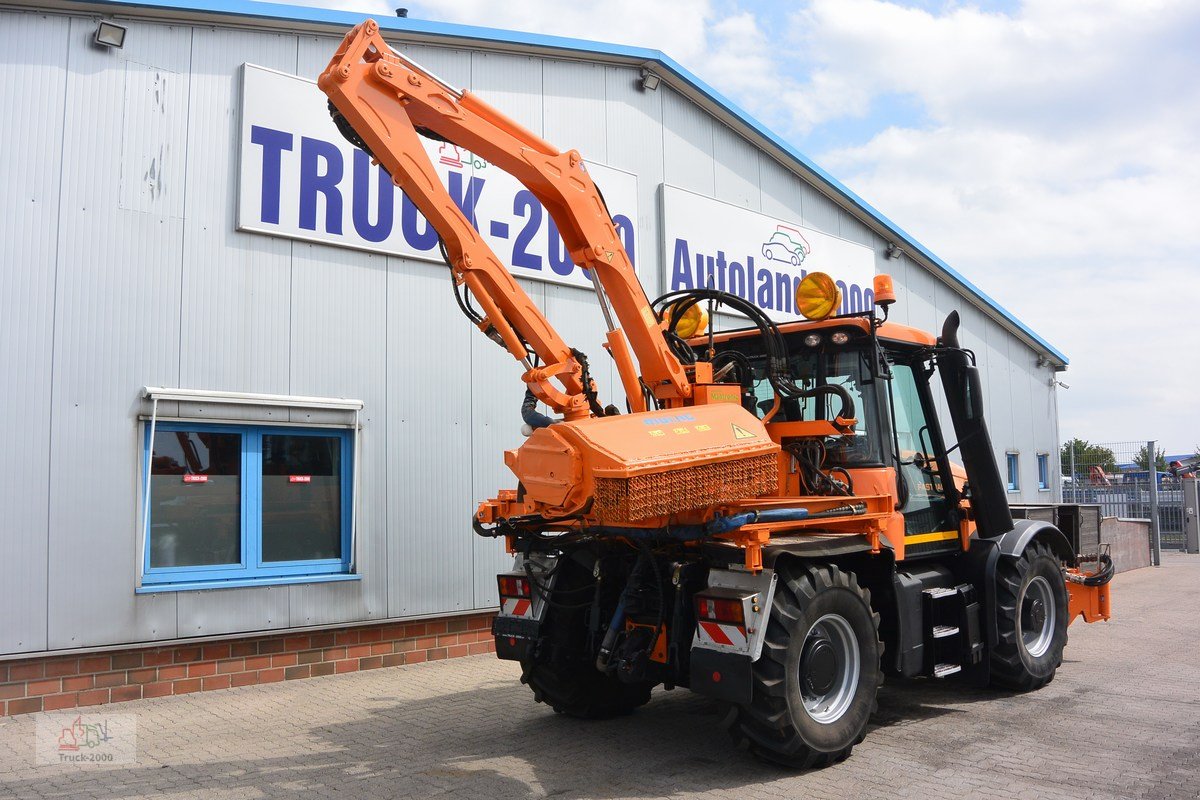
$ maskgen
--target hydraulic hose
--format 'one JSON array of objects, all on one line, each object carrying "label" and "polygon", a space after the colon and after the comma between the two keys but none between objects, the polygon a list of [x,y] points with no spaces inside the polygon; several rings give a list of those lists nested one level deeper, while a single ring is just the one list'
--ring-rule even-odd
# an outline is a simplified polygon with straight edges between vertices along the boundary
[{"label": "hydraulic hose", "polygon": [[1072,573],[1064,573],[1065,581],[1091,587],[1101,586],[1110,582],[1116,574],[1115,566],[1109,554],[1103,553],[1096,558],[1100,568],[1096,573],[1088,575]]},{"label": "hydraulic hose", "polygon": [[554,423],[554,419],[538,411],[537,406],[538,401],[532,390],[527,388],[521,408],[521,417],[523,421],[533,429],[543,428],[548,427]]}]

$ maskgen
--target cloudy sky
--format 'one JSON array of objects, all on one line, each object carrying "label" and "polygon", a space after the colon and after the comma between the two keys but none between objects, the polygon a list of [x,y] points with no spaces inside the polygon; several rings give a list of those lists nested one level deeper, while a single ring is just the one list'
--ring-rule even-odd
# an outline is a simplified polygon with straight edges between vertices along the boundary
[{"label": "cloudy sky", "polygon": [[633,44],[662,50],[760,119],[990,294],[1072,359],[1059,400],[1063,436],[1108,441],[1158,439],[1170,454],[1200,447],[1200,28],[1200,3],[1195,0],[1029,0],[1022,2],[831,0],[774,3],[755,0],[610,0],[584,5],[551,0],[308,0],[312,3],[384,15],[405,4],[414,17]]}]

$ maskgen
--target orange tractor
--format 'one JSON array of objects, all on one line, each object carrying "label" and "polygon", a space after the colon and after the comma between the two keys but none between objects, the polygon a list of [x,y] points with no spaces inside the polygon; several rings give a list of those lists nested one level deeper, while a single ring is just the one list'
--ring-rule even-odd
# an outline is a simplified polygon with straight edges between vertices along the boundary
[{"label": "orange tractor", "polygon": [[[478,328],[523,364],[527,394],[521,413],[528,439],[503,455],[518,484],[479,505],[472,522],[478,535],[504,538],[515,565],[498,579],[501,609],[492,626],[499,658],[518,661],[535,698],[566,714],[591,718],[626,713],[648,701],[653,686],[682,687],[729,703],[727,724],[734,739],[762,757],[790,766],[822,766],[845,758],[862,739],[884,675],[945,677],[957,673],[973,682],[1029,691],[1049,683],[1060,665],[1071,619],[1108,619],[1111,562],[1097,556],[1096,569],[1085,572],[1065,533],[1045,522],[1012,519],[983,418],[980,380],[972,353],[959,346],[957,313],[950,314],[939,337],[886,320],[894,295],[888,276],[875,278],[875,306],[867,312],[840,316],[837,284],[819,272],[796,285],[796,304],[807,320],[778,325],[742,297],[714,290],[677,291],[650,302],[638,280],[601,194],[577,151],[561,152],[475,97],[446,83],[387,45],[370,19],[350,31],[319,80],[341,133],[381,164],[439,233],[459,307]],[[553,216],[574,263],[587,272],[608,325],[605,350],[614,359],[626,397],[626,412],[602,404],[585,354],[564,342],[447,193],[421,142],[422,135],[468,149],[520,179]],[[746,328],[715,334],[705,328],[707,314],[718,307],[745,316]],[[935,381],[945,393],[957,446],[947,447],[936,413]],[[957,448],[961,469],[948,460]]]}]

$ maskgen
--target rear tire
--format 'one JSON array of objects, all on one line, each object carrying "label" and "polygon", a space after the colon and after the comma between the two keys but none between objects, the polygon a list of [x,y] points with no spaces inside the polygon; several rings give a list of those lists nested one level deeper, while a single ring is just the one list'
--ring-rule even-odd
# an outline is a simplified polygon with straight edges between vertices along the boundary
[{"label": "rear tire", "polygon": [[755,664],[752,703],[732,707],[725,724],[736,744],[761,758],[791,768],[819,768],[844,760],[864,737],[883,677],[880,665],[882,646],[878,636],[879,615],[871,609],[869,592],[859,586],[854,575],[831,565],[797,565],[781,567],[762,655]]},{"label": "rear tire", "polygon": [[990,657],[991,682],[994,686],[1017,691],[1033,691],[1051,682],[1061,662],[1067,640],[1068,612],[1068,597],[1060,562],[1047,545],[1036,542],[1029,545],[1018,560],[1002,557],[997,569],[997,630],[1000,638]]},{"label": "rear tire", "polygon": [[587,620],[589,606],[579,604],[587,592],[586,587],[594,583],[591,564],[585,553],[564,557],[556,587],[567,601],[547,608],[543,629],[544,635],[537,653],[522,659],[522,682],[530,686],[536,701],[550,705],[555,712],[582,719],[604,719],[628,714],[649,701],[654,682],[627,683],[597,670],[587,645]]},{"label": "rear tire", "polygon": [[521,680],[529,685],[536,701],[545,703],[553,708],[555,712],[582,719],[603,719],[626,715],[648,702],[651,696],[652,685],[645,683],[624,683],[613,677],[601,673],[589,665],[581,665],[565,669],[549,665],[522,662],[523,672]]}]

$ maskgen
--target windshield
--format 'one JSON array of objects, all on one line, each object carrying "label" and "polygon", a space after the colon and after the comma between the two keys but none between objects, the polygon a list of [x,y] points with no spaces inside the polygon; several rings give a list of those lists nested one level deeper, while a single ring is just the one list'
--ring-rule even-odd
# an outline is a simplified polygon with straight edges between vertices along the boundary
[{"label": "windshield", "polygon": [[[805,390],[820,386],[835,385],[844,388],[854,402],[857,421],[853,436],[826,437],[827,464],[831,466],[863,466],[880,464],[883,460],[879,450],[876,396],[867,354],[865,348],[852,346],[818,348],[794,347],[789,363],[794,382]],[[813,398],[801,398],[783,402],[772,422],[820,420],[832,420],[841,410],[841,400],[835,396],[821,395]],[[766,376],[765,359],[751,357],[754,368],[754,389],[760,418],[769,412],[774,403],[775,393]]]}]

